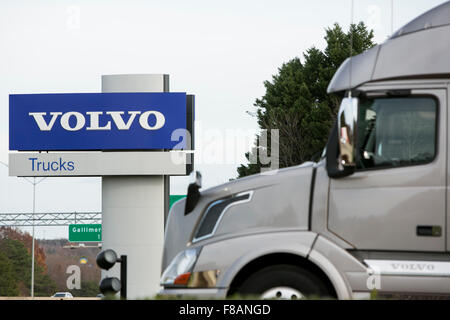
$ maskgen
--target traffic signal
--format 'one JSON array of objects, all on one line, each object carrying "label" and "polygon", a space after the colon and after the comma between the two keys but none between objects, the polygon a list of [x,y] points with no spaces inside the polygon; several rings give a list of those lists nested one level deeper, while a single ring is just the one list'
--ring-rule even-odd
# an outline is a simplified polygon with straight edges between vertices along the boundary
[{"label": "traffic signal", "polygon": [[96,258],[96,264],[102,269],[107,270],[111,269],[118,261],[121,264],[120,269],[120,280],[116,277],[108,277],[103,279],[100,284],[100,292],[106,296],[108,294],[115,294],[120,291],[120,295],[122,299],[126,299],[127,293],[127,255],[121,255],[119,259],[115,251],[111,249],[107,249],[99,253]]}]

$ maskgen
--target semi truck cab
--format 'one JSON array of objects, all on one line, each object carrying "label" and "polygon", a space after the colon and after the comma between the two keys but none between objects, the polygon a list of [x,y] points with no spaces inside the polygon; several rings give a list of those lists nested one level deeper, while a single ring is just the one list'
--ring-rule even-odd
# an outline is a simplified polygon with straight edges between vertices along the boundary
[{"label": "semi truck cab", "polygon": [[411,21],[384,42],[361,54],[347,59],[340,67],[329,84],[328,93],[342,96],[340,108],[326,147],[320,160],[236,180],[201,191],[201,176],[197,173],[196,180],[189,185],[187,197],[172,205],[166,226],[160,294],[212,298],[223,298],[234,295],[256,295],[262,298],[297,298],[321,296],[343,299],[366,298],[375,290],[380,294],[437,295],[450,295],[450,215],[447,205],[449,197],[449,124],[448,104],[450,85],[450,2],[446,2]]}]

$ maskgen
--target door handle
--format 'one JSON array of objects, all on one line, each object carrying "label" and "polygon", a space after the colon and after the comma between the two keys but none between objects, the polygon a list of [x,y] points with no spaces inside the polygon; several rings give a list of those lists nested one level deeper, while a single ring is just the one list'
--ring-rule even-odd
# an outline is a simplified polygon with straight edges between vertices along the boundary
[{"label": "door handle", "polygon": [[417,225],[416,232],[417,236],[426,236],[437,237],[441,237],[442,233],[442,229],[441,226],[433,226],[419,225],[418,227]]}]

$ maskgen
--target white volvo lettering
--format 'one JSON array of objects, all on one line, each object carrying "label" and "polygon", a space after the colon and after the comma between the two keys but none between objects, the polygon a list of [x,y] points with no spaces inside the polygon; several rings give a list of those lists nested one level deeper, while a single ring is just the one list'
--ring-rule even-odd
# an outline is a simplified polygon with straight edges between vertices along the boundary
[{"label": "white volvo lettering", "polygon": [[119,130],[129,130],[137,115],[141,113],[140,111],[129,111],[128,113],[130,116],[127,123],[126,124],[121,116],[125,113],[122,111],[113,111],[111,112],[106,112],[106,114],[110,115],[114,122],[116,126]]},{"label": "white volvo lettering", "polygon": [[[163,114],[157,111],[145,111],[140,117],[139,122],[142,128],[146,129],[147,130],[157,130],[161,128],[164,124],[165,123],[165,119]],[[149,117],[152,113],[155,116],[156,120],[155,124],[151,127],[148,122]]]},{"label": "white volvo lettering", "polygon": [[98,111],[94,111],[90,112],[86,112],[86,114],[90,116],[90,126],[85,129],[88,130],[110,130],[111,128],[111,123],[109,120],[106,125],[102,127],[99,126],[99,116],[104,113],[102,112]]},{"label": "white volvo lettering", "polygon": [[[33,117],[37,125],[41,131],[51,131],[53,128],[55,123],[60,115],[60,124],[62,128],[68,131],[78,131],[84,128],[86,124],[86,118],[88,118],[88,125],[85,130],[111,130],[111,123],[114,123],[118,130],[129,130],[139,114],[139,125],[146,130],[157,130],[161,128],[165,125],[165,116],[159,111],[150,110],[145,112],[137,111],[129,111],[127,112],[129,116],[126,122],[122,116],[126,113],[123,111],[110,111],[106,112],[98,111],[88,111],[85,115],[79,112],[71,111],[66,113],[58,112],[49,112],[51,118],[47,124],[45,117],[47,116],[47,112],[30,112],[29,116]],[[105,117],[104,113],[111,119],[103,123],[103,126],[100,125],[100,118]]]},{"label": "white volvo lettering", "polygon": [[[73,112],[68,112],[62,115],[60,122],[62,127],[66,130],[69,131],[76,131],[80,130],[84,127],[85,123],[85,118],[81,113],[71,111]],[[71,127],[69,123],[69,119],[73,116],[74,116],[76,120],[76,123],[74,127]]]},{"label": "white volvo lettering", "polygon": [[46,112],[30,112],[29,115],[33,117],[38,126],[41,131],[50,131],[52,128],[59,115],[62,115],[62,112],[49,112],[52,117],[49,123],[47,124],[44,118],[44,115],[46,115]]}]

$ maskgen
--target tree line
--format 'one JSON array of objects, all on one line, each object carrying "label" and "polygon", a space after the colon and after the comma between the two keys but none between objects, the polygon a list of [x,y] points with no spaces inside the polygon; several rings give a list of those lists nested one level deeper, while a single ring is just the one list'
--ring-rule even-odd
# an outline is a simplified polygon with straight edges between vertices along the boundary
[{"label": "tree line", "polygon": [[[31,290],[31,243],[32,239],[29,234],[9,227],[0,227],[0,296],[30,296]],[[47,268],[45,264],[45,255],[42,249],[35,245],[35,253],[34,296],[50,296],[56,291],[56,283],[50,277],[47,272]]]},{"label": "tree line", "polygon": [[[39,297],[51,297],[56,291],[71,292],[74,297],[95,297],[99,292],[100,269],[95,264],[95,257],[98,250],[88,248],[75,250],[65,249],[62,247],[70,243],[66,239],[59,239],[55,240],[35,240],[35,265],[34,296]],[[32,238],[30,234],[14,228],[8,227],[0,227],[0,296],[31,296],[31,259]],[[81,285],[79,289],[68,289],[66,281],[70,275],[66,273],[67,265],[78,264],[81,270]],[[79,265],[79,261],[80,256],[86,256],[91,264],[85,265]]]}]

